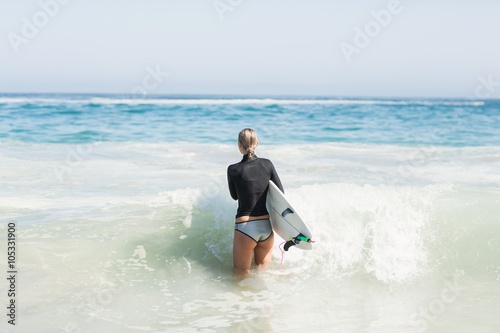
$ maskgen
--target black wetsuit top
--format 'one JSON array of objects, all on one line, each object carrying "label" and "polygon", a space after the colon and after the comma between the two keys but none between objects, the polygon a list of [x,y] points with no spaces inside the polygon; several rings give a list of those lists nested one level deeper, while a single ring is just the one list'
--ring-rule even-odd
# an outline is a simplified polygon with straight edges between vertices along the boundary
[{"label": "black wetsuit top", "polygon": [[229,166],[227,171],[229,188],[231,196],[234,200],[238,200],[238,208],[236,218],[243,216],[259,216],[268,214],[266,207],[266,199],[269,180],[272,180],[283,192],[283,187],[276,171],[271,161],[267,159],[255,157],[249,158],[246,154],[240,162]]}]

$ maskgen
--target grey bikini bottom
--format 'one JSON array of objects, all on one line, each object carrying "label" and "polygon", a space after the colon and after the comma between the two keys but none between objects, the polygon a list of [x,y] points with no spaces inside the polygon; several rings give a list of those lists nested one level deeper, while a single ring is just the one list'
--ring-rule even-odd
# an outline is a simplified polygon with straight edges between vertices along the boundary
[{"label": "grey bikini bottom", "polygon": [[273,232],[271,224],[269,219],[264,219],[260,220],[252,220],[252,221],[236,223],[234,229],[252,238],[256,242],[261,242],[267,240],[271,236]]}]

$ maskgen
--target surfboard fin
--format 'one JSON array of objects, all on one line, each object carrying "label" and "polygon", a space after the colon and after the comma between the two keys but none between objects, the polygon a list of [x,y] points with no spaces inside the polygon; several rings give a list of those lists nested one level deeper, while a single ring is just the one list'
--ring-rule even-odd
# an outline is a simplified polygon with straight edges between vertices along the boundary
[{"label": "surfboard fin", "polygon": [[288,251],[289,248],[298,244],[302,241],[309,242],[313,242],[313,241],[302,234],[300,233],[298,236],[290,238],[285,244],[284,247],[283,247],[285,251]]}]

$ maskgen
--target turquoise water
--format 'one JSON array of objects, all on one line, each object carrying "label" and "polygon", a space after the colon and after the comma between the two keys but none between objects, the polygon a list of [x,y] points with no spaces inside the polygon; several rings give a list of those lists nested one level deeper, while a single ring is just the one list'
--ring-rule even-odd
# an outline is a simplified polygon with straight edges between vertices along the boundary
[{"label": "turquoise water", "polygon": [[[114,96],[61,95],[4,95],[0,97],[0,235],[6,235],[8,223],[16,223],[18,231],[18,321],[15,330],[1,326],[5,332],[299,332],[306,330],[317,332],[498,332],[500,301],[500,106],[499,101],[441,100],[312,99],[300,98],[154,97],[143,100]],[[316,242],[312,251],[291,250],[284,255],[283,268],[277,239],[270,268],[238,283],[232,280],[232,232],[236,203],[228,196],[226,166],[241,159],[234,140],[240,128],[256,127],[261,141],[256,154],[273,160],[289,198],[311,228]],[[6,251],[0,251],[0,267],[7,267]],[[4,283],[0,294],[7,295]]]},{"label": "turquoise water", "polygon": [[230,143],[234,141],[234,134],[244,127],[251,126],[260,132],[264,143],[275,144],[296,143],[346,142],[351,143],[462,146],[500,145],[500,101],[388,99],[350,99],[258,98],[240,97],[224,98],[196,96],[153,97],[146,99],[127,99],[120,96],[108,95],[99,97],[82,95],[2,95],[0,99],[0,140],[16,140],[28,142],[65,143],[84,143],[98,140],[114,142],[175,142],[179,141],[198,142]]}]

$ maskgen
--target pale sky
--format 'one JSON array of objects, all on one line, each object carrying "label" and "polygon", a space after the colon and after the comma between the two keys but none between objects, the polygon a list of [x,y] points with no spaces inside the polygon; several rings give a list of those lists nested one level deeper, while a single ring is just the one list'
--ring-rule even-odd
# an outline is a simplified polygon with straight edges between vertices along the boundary
[{"label": "pale sky", "polygon": [[[495,82],[487,89],[482,89],[482,96],[500,98],[500,44],[497,39],[500,28],[500,0],[464,1],[409,0],[361,1],[317,0],[99,0],[0,0],[0,92],[41,92],[128,93],[142,91],[150,94],[294,95],[401,97],[473,97],[481,77]],[[157,70],[161,72],[155,79],[149,72]]]}]

